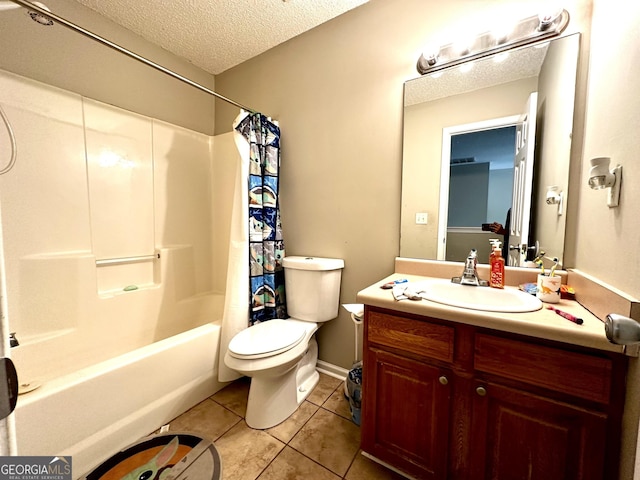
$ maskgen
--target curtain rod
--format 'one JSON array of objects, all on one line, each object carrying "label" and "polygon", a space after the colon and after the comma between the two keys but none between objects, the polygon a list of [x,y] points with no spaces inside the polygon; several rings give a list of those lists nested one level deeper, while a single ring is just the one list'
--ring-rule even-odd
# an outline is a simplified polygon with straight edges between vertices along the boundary
[{"label": "curtain rod", "polygon": [[252,113],[256,112],[255,111],[216,92],[177,73],[139,55],[84,28],[30,2],[23,0],[9,0],[29,10],[35,11],[70,29],[75,31],[123,54],[142,63],[200,90],[228,103]]}]

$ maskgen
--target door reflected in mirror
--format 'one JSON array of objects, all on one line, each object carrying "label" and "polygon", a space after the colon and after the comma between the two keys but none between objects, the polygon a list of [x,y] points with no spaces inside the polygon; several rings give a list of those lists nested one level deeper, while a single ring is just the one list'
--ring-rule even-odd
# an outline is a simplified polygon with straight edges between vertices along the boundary
[{"label": "door reflected in mirror", "polygon": [[[445,259],[449,261],[463,261],[481,236],[483,245],[491,238],[496,238],[502,243],[504,259],[508,257],[506,248],[509,243],[509,223],[506,217],[512,203],[516,133],[515,124],[465,132],[452,135],[449,159],[449,190],[447,212],[442,209],[441,215],[447,215],[445,246]],[[482,251],[478,260],[483,263],[488,263],[488,252]]]},{"label": "door reflected in mirror", "polygon": [[[451,135],[461,133],[470,125],[490,124],[498,119],[525,117],[525,123],[536,126],[533,138],[527,138],[524,132],[516,133],[516,147],[524,140],[529,141],[530,165],[513,162],[515,186],[508,188],[506,194],[514,199],[511,203],[513,214],[508,244],[525,244],[530,247],[538,242],[547,255],[562,259],[566,219],[560,209],[545,204],[547,186],[554,185],[566,192],[568,188],[569,165],[577,64],[580,35],[574,34],[544,43],[511,51],[507,59],[497,63],[492,57],[475,61],[471,70],[464,74],[459,67],[444,70],[437,78],[426,76],[405,82],[405,96],[403,146],[403,171],[400,257],[448,260],[462,260],[456,250],[466,257],[470,248],[478,249],[480,261],[489,259],[489,238],[499,238],[492,232],[482,232],[481,223],[505,223],[507,208],[500,214],[490,212],[482,222],[460,226],[449,225],[448,213],[450,174],[453,168],[450,161]],[[504,184],[488,185],[487,202],[505,195]],[[513,248],[511,265],[523,263],[527,250]],[[462,227],[467,238],[464,248],[454,237]],[[522,196],[530,206],[515,211],[518,196]],[[428,224],[415,223],[418,212],[428,214]],[[525,106],[534,92],[537,98],[529,111]],[[460,154],[461,158],[472,156]],[[493,168],[490,164],[489,177]]]}]

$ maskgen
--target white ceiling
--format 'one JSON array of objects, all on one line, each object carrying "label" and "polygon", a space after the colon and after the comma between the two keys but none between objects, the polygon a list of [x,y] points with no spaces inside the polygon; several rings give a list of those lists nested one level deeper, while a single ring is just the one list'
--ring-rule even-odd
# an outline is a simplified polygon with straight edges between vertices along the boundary
[{"label": "white ceiling", "polygon": [[116,23],[213,74],[218,74],[364,3],[369,0],[135,0],[73,0],[93,10]]}]

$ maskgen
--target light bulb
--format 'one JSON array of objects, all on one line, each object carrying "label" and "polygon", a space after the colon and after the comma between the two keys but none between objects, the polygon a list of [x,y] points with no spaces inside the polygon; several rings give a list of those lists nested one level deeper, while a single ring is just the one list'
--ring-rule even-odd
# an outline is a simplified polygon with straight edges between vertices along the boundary
[{"label": "light bulb", "polygon": [[424,59],[428,66],[432,67],[437,63],[439,55],[440,47],[433,45],[429,45],[424,48],[422,55]]},{"label": "light bulb", "polygon": [[562,13],[563,10],[560,8],[550,8],[545,11],[540,12],[538,16],[539,20],[539,24],[538,29],[539,31],[543,31],[547,30]]}]

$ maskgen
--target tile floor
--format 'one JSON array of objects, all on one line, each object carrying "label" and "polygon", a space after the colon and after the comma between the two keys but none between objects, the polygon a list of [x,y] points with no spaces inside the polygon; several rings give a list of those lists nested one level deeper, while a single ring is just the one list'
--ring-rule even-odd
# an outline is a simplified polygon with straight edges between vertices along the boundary
[{"label": "tile floor", "polygon": [[254,430],[248,427],[244,420],[250,379],[243,378],[234,382],[170,422],[170,431],[188,431],[213,441],[221,457],[223,465],[223,480],[298,480],[334,480],[338,479],[355,480],[399,480],[404,478],[361,455],[359,449],[361,429],[350,420],[349,404],[343,393],[343,381],[320,373],[320,382],[306,400],[292,416],[284,422],[268,430]]}]

